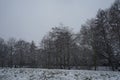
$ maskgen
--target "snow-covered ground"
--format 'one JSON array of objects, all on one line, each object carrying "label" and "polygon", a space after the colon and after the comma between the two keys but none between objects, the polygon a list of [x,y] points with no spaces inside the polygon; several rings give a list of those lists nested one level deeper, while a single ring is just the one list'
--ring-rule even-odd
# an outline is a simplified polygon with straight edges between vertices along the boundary
[{"label": "snow-covered ground", "polygon": [[12,69],[6,68],[2,69],[0,69],[0,80],[120,80],[120,72],[104,71],[96,71],[80,70],[61,70],[49,69],[51,70],[47,69],[41,69],[25,68],[14,68]]}]

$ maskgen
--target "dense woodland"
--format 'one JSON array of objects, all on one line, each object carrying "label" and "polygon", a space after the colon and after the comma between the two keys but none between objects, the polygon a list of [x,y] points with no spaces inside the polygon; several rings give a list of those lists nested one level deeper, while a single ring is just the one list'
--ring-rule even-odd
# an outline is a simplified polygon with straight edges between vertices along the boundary
[{"label": "dense woodland", "polygon": [[81,32],[75,33],[68,27],[63,25],[57,26],[59,27],[54,27],[45,35],[40,43],[39,47],[37,46],[36,45],[34,41],[30,42],[29,42],[22,40],[17,40],[13,38],[11,38],[7,41],[2,38],[0,38],[0,66],[3,67],[27,67],[38,68],[36,67],[43,68],[55,68],[66,69],[70,69],[74,67],[75,69],[79,69],[80,66],[85,69],[91,69],[94,67],[95,70],[98,66],[107,66],[111,67],[111,70],[117,70],[120,66],[120,0],[114,0],[116,1],[112,4],[110,8],[104,10],[100,9],[98,10],[97,14],[94,19],[89,20],[83,25],[81,26],[80,31]]}]

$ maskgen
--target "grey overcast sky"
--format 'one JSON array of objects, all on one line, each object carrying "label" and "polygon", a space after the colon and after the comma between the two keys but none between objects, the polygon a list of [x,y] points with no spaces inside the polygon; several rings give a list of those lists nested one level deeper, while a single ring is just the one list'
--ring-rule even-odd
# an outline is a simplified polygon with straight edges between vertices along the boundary
[{"label": "grey overcast sky", "polygon": [[72,28],[74,28],[73,32],[78,32],[80,29],[81,24],[84,24],[86,20],[95,17],[96,14],[99,8],[104,9],[111,7],[109,6],[115,1],[113,0],[0,0],[0,37],[4,38],[5,39],[9,39],[10,37],[14,37],[17,39],[23,39],[29,41],[33,40],[38,43],[39,42],[40,42],[42,38],[51,28],[52,27],[57,26],[60,24],[58,23],[63,23],[64,25],[69,26]]}]

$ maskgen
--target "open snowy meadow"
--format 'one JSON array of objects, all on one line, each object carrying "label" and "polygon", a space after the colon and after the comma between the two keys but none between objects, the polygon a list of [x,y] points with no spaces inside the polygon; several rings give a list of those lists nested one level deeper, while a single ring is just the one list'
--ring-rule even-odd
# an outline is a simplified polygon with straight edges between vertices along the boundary
[{"label": "open snowy meadow", "polygon": [[59,70],[53,69],[41,69],[25,68],[11,68],[13,69],[7,68],[2,68],[4,69],[0,69],[0,80],[120,80],[120,72],[104,71],[97,71],[81,70],[61,70],[57,69]]}]

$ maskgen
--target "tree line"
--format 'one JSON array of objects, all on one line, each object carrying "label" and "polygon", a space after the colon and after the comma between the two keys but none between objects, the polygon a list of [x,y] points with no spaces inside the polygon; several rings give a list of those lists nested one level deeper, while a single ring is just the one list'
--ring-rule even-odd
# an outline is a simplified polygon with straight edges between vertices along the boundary
[{"label": "tree line", "polygon": [[114,0],[116,1],[112,4],[110,8],[104,10],[100,9],[99,10],[96,15],[94,19],[89,20],[83,25],[81,27],[80,32],[76,33],[73,33],[71,29],[67,26],[61,25],[57,27],[54,27],[45,35],[40,43],[40,47],[36,46],[34,41],[30,42],[28,42],[24,40],[17,40],[13,38],[11,38],[7,41],[3,40],[5,39],[0,38],[0,66],[3,67],[29,67],[52,68],[69,69],[73,68],[78,69],[81,67],[84,69],[91,69],[94,67],[95,71],[96,70],[98,66],[108,66],[113,70],[118,70],[120,66],[120,0]]}]

